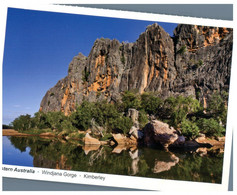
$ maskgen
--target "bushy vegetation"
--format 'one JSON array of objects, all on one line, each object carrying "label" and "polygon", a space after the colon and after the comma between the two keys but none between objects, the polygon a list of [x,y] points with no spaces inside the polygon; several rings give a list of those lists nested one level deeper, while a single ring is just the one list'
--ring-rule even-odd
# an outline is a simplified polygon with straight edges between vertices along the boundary
[{"label": "bushy vegetation", "polygon": [[160,116],[169,119],[169,124],[174,127],[177,128],[179,128],[183,120],[186,119],[188,114],[192,114],[199,111],[200,109],[200,105],[199,101],[195,99],[190,96],[188,97],[179,96],[177,97],[170,97],[165,100],[163,106],[162,115],[164,116]]},{"label": "bushy vegetation", "polygon": [[13,129],[13,127],[14,126],[10,125],[3,124],[2,127],[2,129]]},{"label": "bushy vegetation", "polygon": [[14,129],[16,129],[20,131],[24,131],[30,129],[31,127],[31,116],[27,114],[26,115],[22,115],[15,119],[12,124],[13,124]]},{"label": "bushy vegetation", "polygon": [[213,137],[222,136],[225,132],[225,128],[219,124],[216,120],[212,118],[208,119],[203,118],[197,121],[197,125],[198,125],[201,132],[205,134],[207,135],[205,136],[215,136]]},{"label": "bushy vegetation", "polygon": [[187,50],[186,45],[182,45],[184,46],[181,46],[179,50],[178,49],[177,54],[181,54],[181,55],[185,53]]},{"label": "bushy vegetation", "polygon": [[120,59],[123,64],[125,64],[125,58],[123,54],[122,57]]},{"label": "bushy vegetation", "polygon": [[181,123],[181,131],[183,135],[189,139],[193,139],[197,137],[198,136],[200,131],[198,126],[197,125],[194,121],[191,121],[187,119],[184,119]]},{"label": "bushy vegetation", "polygon": [[122,101],[112,104],[105,101],[99,102],[95,102],[83,101],[70,116],[66,116],[61,112],[47,112],[49,113],[38,112],[32,117],[29,115],[21,115],[12,122],[13,128],[20,131],[37,130],[43,130],[47,129],[57,134],[63,131],[68,134],[78,132],[78,130],[83,131],[94,128],[94,126],[103,128],[102,134],[106,135],[111,132],[128,133],[133,124],[132,120],[127,115],[128,110],[132,108],[139,110],[139,119],[140,127],[143,128],[147,123],[151,115],[159,120],[167,123],[180,131],[185,136],[189,139],[193,139],[198,136],[199,133],[203,133],[210,137],[214,137],[224,135],[225,131],[227,112],[227,103],[228,93],[222,93],[220,94],[214,93],[208,103],[208,107],[204,110],[203,106],[201,106],[198,100],[190,96],[188,97],[179,96],[162,99],[158,94],[145,92],[141,95],[135,92],[125,91],[122,95]]}]

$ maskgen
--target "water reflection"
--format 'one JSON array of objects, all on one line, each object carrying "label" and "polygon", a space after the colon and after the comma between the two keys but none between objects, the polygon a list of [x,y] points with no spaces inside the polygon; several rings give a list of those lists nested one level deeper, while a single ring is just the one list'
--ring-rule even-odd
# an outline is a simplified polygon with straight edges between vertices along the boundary
[{"label": "water reflection", "polygon": [[165,171],[167,171],[171,169],[171,167],[175,166],[179,161],[179,158],[173,154],[169,155],[171,156],[166,156],[168,157],[167,161],[165,161],[157,159],[155,161],[155,165],[153,169],[154,174],[155,173],[159,173]]},{"label": "water reflection", "polygon": [[[178,180],[195,181],[218,183],[221,182],[223,154],[215,153],[210,153],[206,150],[202,149],[196,152],[191,153],[183,151],[173,151],[173,152],[162,150],[147,148],[137,148],[135,147],[129,148],[122,146],[118,146],[113,148],[108,146],[92,145],[82,145],[77,142],[61,142],[57,139],[46,139],[38,137],[9,137],[9,141],[14,147],[16,151],[24,151],[26,148],[30,148],[29,154],[33,157],[33,167],[39,167],[69,170],[114,174],[123,175],[131,175],[144,177],[170,179]],[[7,154],[3,158],[3,163],[7,164],[8,160]],[[19,159],[15,159],[16,165]]]}]

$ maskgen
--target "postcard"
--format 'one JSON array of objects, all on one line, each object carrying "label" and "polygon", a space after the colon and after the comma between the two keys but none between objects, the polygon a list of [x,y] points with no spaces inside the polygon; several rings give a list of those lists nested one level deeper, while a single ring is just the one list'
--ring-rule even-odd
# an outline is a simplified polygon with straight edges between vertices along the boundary
[{"label": "postcard", "polygon": [[2,65],[2,106],[3,110],[2,119],[2,175],[8,177],[96,185],[167,191],[173,190],[180,191],[194,190],[207,191],[226,191],[228,186],[233,120],[232,76],[233,52],[233,21],[226,21],[162,15],[54,5],[9,5],[5,7],[6,18],[3,18],[5,30]]}]

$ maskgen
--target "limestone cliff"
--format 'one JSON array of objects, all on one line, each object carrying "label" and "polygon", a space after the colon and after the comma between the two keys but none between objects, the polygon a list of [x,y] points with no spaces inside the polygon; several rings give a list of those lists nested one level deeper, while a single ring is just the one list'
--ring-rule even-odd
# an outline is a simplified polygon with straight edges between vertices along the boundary
[{"label": "limestone cliff", "polygon": [[121,92],[135,89],[140,93],[147,91],[157,91],[163,97],[167,97],[171,95],[192,95],[201,101],[205,101],[211,93],[216,90],[219,91],[223,90],[228,91],[229,86],[231,62],[232,53],[233,35],[232,29],[196,26],[192,25],[178,25],[174,32],[173,39],[162,27],[157,24],[154,24],[147,27],[146,31],[140,35],[135,43],[121,43],[117,40],[101,39],[97,39],[94,43],[88,58],[80,53],[74,57],[71,63],[69,64],[68,75],[47,92],[41,103],[40,108],[43,112],[54,111],[61,111],[68,115],[81,103],[83,99],[93,101],[106,99],[110,102],[119,100]]}]

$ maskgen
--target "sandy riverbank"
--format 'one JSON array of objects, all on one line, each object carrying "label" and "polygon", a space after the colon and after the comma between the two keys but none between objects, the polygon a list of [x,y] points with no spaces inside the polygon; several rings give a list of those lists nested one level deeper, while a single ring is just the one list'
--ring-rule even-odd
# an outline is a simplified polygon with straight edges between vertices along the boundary
[{"label": "sandy riverbank", "polygon": [[17,131],[13,129],[3,129],[2,131],[2,135],[5,136],[27,136],[30,134],[20,133]]},{"label": "sandy riverbank", "polygon": [[49,132],[47,133],[35,134],[31,134],[21,133],[13,129],[3,129],[2,131],[2,135],[5,136],[35,136],[50,137],[55,137],[55,135]]}]

